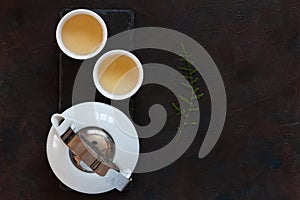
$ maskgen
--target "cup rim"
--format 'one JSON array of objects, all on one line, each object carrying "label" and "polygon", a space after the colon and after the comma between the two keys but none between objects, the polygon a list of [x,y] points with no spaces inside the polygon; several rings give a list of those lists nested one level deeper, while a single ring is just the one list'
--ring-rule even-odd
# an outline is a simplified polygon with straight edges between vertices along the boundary
[{"label": "cup rim", "polygon": [[[68,56],[75,59],[82,60],[91,58],[99,54],[104,47],[107,41],[107,27],[104,21],[98,14],[93,11],[86,9],[76,9],[69,12],[61,18],[57,26],[56,31],[56,40],[61,50]],[[64,44],[62,38],[62,33],[61,35],[62,28],[67,20],[74,16],[78,15],[81,14],[85,14],[90,16],[97,20],[102,28],[103,34],[103,39],[100,45],[96,50],[89,54],[85,55],[79,55],[69,50]]]},{"label": "cup rim", "polygon": [[[101,94],[110,99],[115,100],[121,100],[126,99],[130,97],[136,93],[141,86],[143,81],[143,75],[144,77],[142,65],[138,58],[135,55],[128,51],[120,49],[115,49],[117,50],[112,50],[104,54],[99,58],[94,66],[93,73],[93,77],[94,83],[97,89]],[[108,57],[110,57],[112,55],[119,55],[117,54],[125,55],[132,59],[136,64],[138,69],[139,74],[138,75],[138,80],[136,84],[133,89],[129,92],[125,94],[118,95],[109,93],[109,92],[104,89],[99,82],[98,71],[99,71],[100,63]]]}]

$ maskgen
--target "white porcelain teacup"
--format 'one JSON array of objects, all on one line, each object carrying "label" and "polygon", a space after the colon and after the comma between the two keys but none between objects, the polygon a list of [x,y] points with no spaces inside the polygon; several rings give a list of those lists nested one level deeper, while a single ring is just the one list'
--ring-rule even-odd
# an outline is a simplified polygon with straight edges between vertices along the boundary
[{"label": "white porcelain teacup", "polygon": [[125,99],[130,97],[138,91],[142,84],[143,78],[143,70],[142,65],[138,58],[130,52],[123,50],[113,50],[104,54],[99,58],[94,67],[93,73],[93,77],[94,83],[98,91],[102,94],[108,98],[115,100],[120,100]]},{"label": "white porcelain teacup", "polygon": [[71,58],[83,60],[84,59],[88,59],[97,55],[104,47],[106,43],[107,39],[107,28],[105,23],[103,19],[96,13],[90,10],[84,9],[76,9],[66,14],[59,22],[57,26],[56,33],[56,39],[59,46],[62,51]]}]

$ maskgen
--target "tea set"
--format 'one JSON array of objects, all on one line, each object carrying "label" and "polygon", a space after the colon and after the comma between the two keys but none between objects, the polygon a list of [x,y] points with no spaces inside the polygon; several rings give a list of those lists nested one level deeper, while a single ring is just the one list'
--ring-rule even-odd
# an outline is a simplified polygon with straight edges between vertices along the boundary
[{"label": "tea set", "polygon": [[[131,176],[137,163],[139,155],[139,142],[138,135],[133,124],[125,114],[113,106],[98,102],[86,102],[72,106],[60,114],[57,113],[52,115],[51,120],[52,127],[50,128],[46,143],[47,156],[50,166],[54,173],[60,181],[73,190],[84,193],[93,194],[103,193],[115,189],[123,191],[132,180]],[[108,33],[106,25],[103,19],[96,13],[90,10],[84,9],[76,9],[66,14],[59,22],[56,31],[56,38],[59,48],[68,56],[74,59],[84,60],[94,57],[99,54],[106,44]],[[129,98],[136,93],[142,84],[143,78],[143,70],[142,65],[135,55],[125,50],[112,50],[102,55],[97,61],[94,66],[93,74],[91,76],[98,91],[104,96],[113,100],[120,100]]]}]

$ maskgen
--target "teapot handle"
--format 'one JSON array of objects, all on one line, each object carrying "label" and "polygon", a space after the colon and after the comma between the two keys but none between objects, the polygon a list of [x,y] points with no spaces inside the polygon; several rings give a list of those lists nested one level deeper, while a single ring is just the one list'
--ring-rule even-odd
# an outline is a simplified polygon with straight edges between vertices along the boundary
[{"label": "teapot handle", "polygon": [[61,114],[53,114],[51,118],[51,122],[52,124],[59,136],[62,136],[67,131],[71,128],[72,124],[72,120],[66,117]]}]

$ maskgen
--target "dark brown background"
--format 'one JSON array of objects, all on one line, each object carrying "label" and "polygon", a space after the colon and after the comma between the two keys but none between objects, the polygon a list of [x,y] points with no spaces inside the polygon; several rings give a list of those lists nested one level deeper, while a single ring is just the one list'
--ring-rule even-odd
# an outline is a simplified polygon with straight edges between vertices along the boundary
[{"label": "dark brown background", "polygon": [[[299,137],[300,125],[300,94],[299,90],[300,76],[300,2],[293,0],[234,0],[225,1],[213,0],[192,0],[188,1],[172,0],[147,1],[143,0],[125,1],[118,0],[112,1],[95,0],[81,1],[37,1],[29,0],[21,2],[15,0],[5,1],[1,0],[0,5],[0,143],[0,199],[150,199],[214,199],[218,200],[237,199],[300,199],[300,141]],[[58,49],[55,39],[55,30],[59,17],[59,12],[64,8],[81,8],[79,7],[107,9],[132,9],[135,13],[135,27],[154,26],[171,28],[187,34],[203,45],[210,54],[219,68],[225,83],[228,99],[228,115],[221,138],[209,156],[200,160],[197,155],[209,117],[205,113],[209,111],[209,94],[200,103],[204,110],[202,126],[194,143],[182,157],[170,166],[155,172],[143,174],[135,174],[134,190],[124,193],[114,191],[100,195],[86,195],[74,192],[61,190],[58,186],[58,181],[48,165],[45,148],[47,133],[50,126],[49,119],[51,114],[58,111]],[[142,151],[150,151],[152,140],[147,146],[145,141],[141,141]],[[145,54],[140,56],[143,62],[151,61]],[[162,56],[156,56],[157,61],[165,62]],[[144,88],[144,93],[151,89]],[[205,85],[202,92],[206,93]]]}]

